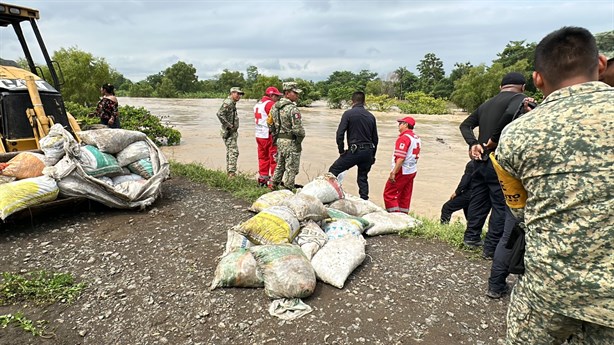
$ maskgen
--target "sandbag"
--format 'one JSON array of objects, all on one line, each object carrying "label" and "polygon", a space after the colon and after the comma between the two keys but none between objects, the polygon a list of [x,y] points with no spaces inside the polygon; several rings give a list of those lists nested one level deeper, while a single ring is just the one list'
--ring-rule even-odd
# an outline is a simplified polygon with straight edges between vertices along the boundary
[{"label": "sandbag", "polygon": [[282,201],[281,205],[290,208],[300,222],[307,220],[320,221],[328,217],[328,213],[326,208],[322,202],[316,197],[306,194],[301,194],[299,193],[288,198]]},{"label": "sandbag", "polygon": [[300,229],[300,225],[292,210],[284,206],[273,206],[262,211],[248,220],[240,224],[235,230],[247,237],[253,244],[272,244],[291,243]]},{"label": "sandbag", "polygon": [[236,231],[232,229],[227,231],[227,240],[224,255],[225,255],[236,249],[245,249],[253,246],[249,239]]},{"label": "sandbag", "polygon": [[366,256],[365,249],[366,242],[362,236],[346,236],[341,238],[328,241],[314,256],[311,261],[312,266],[316,274],[318,279],[324,282],[340,289],[344,286],[345,282],[349,276],[364,260]]},{"label": "sandbag", "polygon": [[283,189],[284,190],[273,191],[265,194],[261,196],[253,203],[249,209],[251,211],[257,213],[269,207],[274,206],[279,206],[282,202],[288,198],[293,196],[294,194],[292,191]]},{"label": "sandbag", "polygon": [[316,252],[328,241],[328,237],[324,231],[320,227],[320,226],[313,221],[309,220],[306,224],[302,226],[299,233],[294,240],[293,244],[300,246],[303,252],[308,259],[311,259]]},{"label": "sandbag", "polygon": [[2,185],[0,189],[0,219],[4,220],[10,215],[18,211],[43,202],[55,200],[58,196],[59,190],[55,180],[46,176],[29,178],[8,183]]},{"label": "sandbag", "polygon": [[337,239],[342,237],[349,236],[362,237],[363,225],[359,221],[355,219],[348,218],[346,219],[330,219],[324,222],[322,228],[329,240]]},{"label": "sandbag", "polygon": [[370,222],[362,217],[353,216],[342,211],[337,210],[329,207],[327,210],[330,219],[353,219],[361,223],[363,230],[366,229],[371,226]]},{"label": "sandbag", "polygon": [[134,182],[132,181],[141,182],[145,182],[145,180],[142,176],[135,174],[129,174],[125,175],[120,175],[112,177],[112,185],[118,185],[125,182]]},{"label": "sandbag", "polygon": [[95,147],[90,145],[86,145],[81,148],[81,154],[78,159],[83,169],[88,175],[96,177],[111,174],[121,174],[123,169],[119,166],[115,157],[109,154],[102,152]]},{"label": "sandbag", "polygon": [[213,290],[218,287],[262,287],[264,283],[257,273],[257,263],[252,254],[248,249],[242,248],[234,250],[223,257],[218,264],[209,290]]},{"label": "sandbag", "polygon": [[133,173],[139,175],[144,178],[147,179],[151,178],[154,174],[152,164],[150,158],[145,158],[147,159],[141,159],[128,165],[128,168],[132,174]]},{"label": "sandbag", "polygon": [[49,133],[44,137],[40,139],[39,144],[40,149],[42,150],[45,156],[45,165],[50,166],[54,165],[64,156],[67,151],[78,149],[79,145],[71,134],[63,128],[63,124],[57,123],[50,128]]},{"label": "sandbag", "polygon": [[83,131],[78,134],[84,144],[96,146],[100,151],[111,154],[116,154],[135,142],[140,141],[145,141],[147,138],[146,134],[141,132],[122,129],[97,129],[95,130]]},{"label": "sandbag", "polygon": [[264,245],[251,247],[250,250],[257,262],[257,268],[264,280],[265,292],[268,297],[272,299],[285,298],[304,298],[310,296],[316,288],[316,277],[312,266],[299,247],[291,244],[280,244],[278,245]]},{"label": "sandbag", "polygon": [[41,176],[44,174],[42,172],[45,167],[45,156],[41,154],[30,152],[23,152],[18,154],[8,161],[5,167],[0,171],[0,175],[15,177],[17,180]]},{"label": "sandbag", "polygon": [[382,212],[386,210],[383,208],[368,200],[364,200],[358,197],[352,196],[346,194],[344,199],[340,199],[333,202],[328,206],[329,208],[339,210],[350,215],[360,217],[370,213],[377,212]]},{"label": "sandbag", "polygon": [[387,234],[399,233],[399,231],[410,229],[422,224],[420,221],[404,213],[392,212],[394,213],[382,212],[375,212],[363,216],[364,219],[370,222],[373,226],[365,230],[365,235],[372,236]]},{"label": "sandbag", "polygon": [[6,176],[0,175],[0,185],[6,183],[12,182],[16,180],[16,178],[12,176]]},{"label": "sandbag", "polygon": [[129,145],[121,151],[117,153],[116,157],[119,165],[123,167],[128,165],[141,159],[145,159],[150,157],[149,147],[145,141],[138,141]]},{"label": "sandbag", "polygon": [[316,178],[312,181],[306,184],[299,192],[299,194],[306,194],[314,196],[319,199],[323,203],[329,203],[334,201],[340,199],[344,198],[344,193],[342,189],[335,176],[330,173],[324,175]]}]

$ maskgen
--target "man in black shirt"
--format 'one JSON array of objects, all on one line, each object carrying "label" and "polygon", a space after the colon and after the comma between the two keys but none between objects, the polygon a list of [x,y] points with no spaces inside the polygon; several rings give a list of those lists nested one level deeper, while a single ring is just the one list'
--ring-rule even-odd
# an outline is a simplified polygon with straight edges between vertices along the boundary
[{"label": "man in black shirt", "polygon": [[[378,143],[378,136],[375,116],[364,108],[365,96],[363,92],[358,91],[353,93],[352,98],[352,108],[348,110],[343,114],[336,133],[336,141],[340,156],[332,165],[328,171],[337,176],[342,172],[358,165],[357,183],[359,188],[359,194],[361,198],[367,200],[369,191],[368,182],[368,174],[375,161],[375,156]],[[347,131],[348,150],[344,149],[344,137]]]},{"label": "man in black shirt", "polygon": [[466,165],[463,175],[455,191],[450,198],[442,207],[440,219],[441,224],[447,224],[450,222],[452,214],[457,211],[462,209],[467,220],[468,216],[468,207],[471,195],[471,180],[473,173],[474,166],[473,161],[469,161]]},{"label": "man in black shirt", "polygon": [[[525,77],[520,73],[510,72],[503,77],[500,88],[500,93],[485,102],[461,123],[460,130],[465,140],[469,146],[470,156],[474,161],[474,172],[472,180],[472,192],[468,212],[467,227],[464,236],[465,245],[475,248],[483,246],[483,258],[492,259],[496,247],[502,235],[505,221],[506,207],[502,191],[498,179],[488,155],[492,150],[485,147],[488,141],[499,126],[501,118],[515,113],[526,96],[522,94],[526,81]],[[481,239],[482,228],[485,222],[489,212],[491,212],[487,233],[484,243]],[[479,127],[479,134],[477,139],[473,132],[474,127]]]}]

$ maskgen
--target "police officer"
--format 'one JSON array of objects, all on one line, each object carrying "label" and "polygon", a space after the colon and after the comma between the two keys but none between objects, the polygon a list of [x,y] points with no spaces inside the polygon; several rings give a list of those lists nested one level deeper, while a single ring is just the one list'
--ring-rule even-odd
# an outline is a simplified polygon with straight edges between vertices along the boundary
[{"label": "police officer", "polygon": [[239,87],[231,87],[229,95],[223,102],[217,113],[217,117],[221,123],[221,135],[226,147],[226,169],[229,178],[233,178],[236,174],[237,168],[237,161],[239,154],[237,142],[238,135],[239,121],[236,108],[236,104],[244,93]]},{"label": "police officer", "polygon": [[[359,189],[359,194],[362,199],[368,200],[369,187],[368,186],[368,174],[375,161],[375,156],[378,143],[378,135],[376,123],[376,119],[373,114],[366,110],[364,105],[365,101],[365,94],[360,91],[355,91],[352,96],[352,108],[343,113],[336,134],[336,141],[340,157],[329,167],[329,172],[337,176],[342,172],[356,166],[358,167],[357,182]],[[347,131],[348,148],[344,150],[344,139]]]},{"label": "police officer", "polygon": [[270,114],[271,121],[269,123],[274,142],[277,147],[277,165],[272,180],[271,189],[277,189],[283,182],[283,186],[288,189],[293,189],[295,186],[295,178],[299,171],[302,146],[301,144],[305,136],[305,131],[303,127],[301,115],[296,103],[302,90],[300,90],[295,82],[285,82],[283,86],[284,97],[279,100],[272,108]]}]

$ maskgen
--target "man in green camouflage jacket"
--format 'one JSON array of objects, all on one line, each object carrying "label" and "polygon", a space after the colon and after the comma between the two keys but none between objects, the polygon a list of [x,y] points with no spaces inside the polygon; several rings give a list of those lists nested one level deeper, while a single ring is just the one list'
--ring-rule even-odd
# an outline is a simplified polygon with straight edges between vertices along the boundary
[{"label": "man in green camouflage jacket", "polygon": [[285,82],[283,86],[284,97],[279,100],[271,109],[270,118],[274,123],[269,123],[274,142],[277,146],[277,164],[272,181],[272,188],[275,189],[283,182],[283,186],[288,189],[293,189],[295,185],[295,178],[299,171],[300,159],[302,148],[301,144],[305,136],[305,131],[303,127],[301,115],[296,103],[298,99],[299,95],[302,91],[295,82]]},{"label": "man in green camouflage jacket", "polygon": [[521,181],[528,195],[524,212],[526,231],[525,274],[514,288],[507,315],[507,344],[560,344],[564,342],[594,344],[614,344],[614,197],[614,88],[598,81],[598,75],[606,68],[606,58],[598,53],[594,37],[585,28],[565,27],[544,37],[536,47],[533,76],[534,82],[546,97],[537,108],[506,127],[496,152],[496,158],[502,168]]},{"label": "man in green camouflage jacket", "polygon": [[237,169],[237,162],[239,154],[237,140],[238,136],[239,120],[236,108],[236,104],[244,93],[239,87],[231,87],[229,95],[223,102],[217,114],[217,116],[221,123],[221,135],[226,147],[226,168],[228,176],[232,178],[235,176]]}]

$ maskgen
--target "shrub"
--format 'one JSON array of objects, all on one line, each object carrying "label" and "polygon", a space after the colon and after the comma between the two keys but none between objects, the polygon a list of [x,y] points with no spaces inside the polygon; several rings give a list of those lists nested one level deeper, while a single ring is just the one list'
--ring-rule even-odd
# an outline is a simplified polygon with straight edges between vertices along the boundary
[{"label": "shrub", "polygon": [[377,96],[368,94],[370,95],[366,95],[366,99],[365,101],[367,109],[377,111],[389,111],[391,107],[395,104],[395,101],[385,94]]},{"label": "shrub", "polygon": [[411,92],[405,94],[405,101],[400,101],[396,103],[402,113],[411,114],[444,114],[448,113],[447,102],[442,99],[437,99],[430,96],[421,91]]}]

